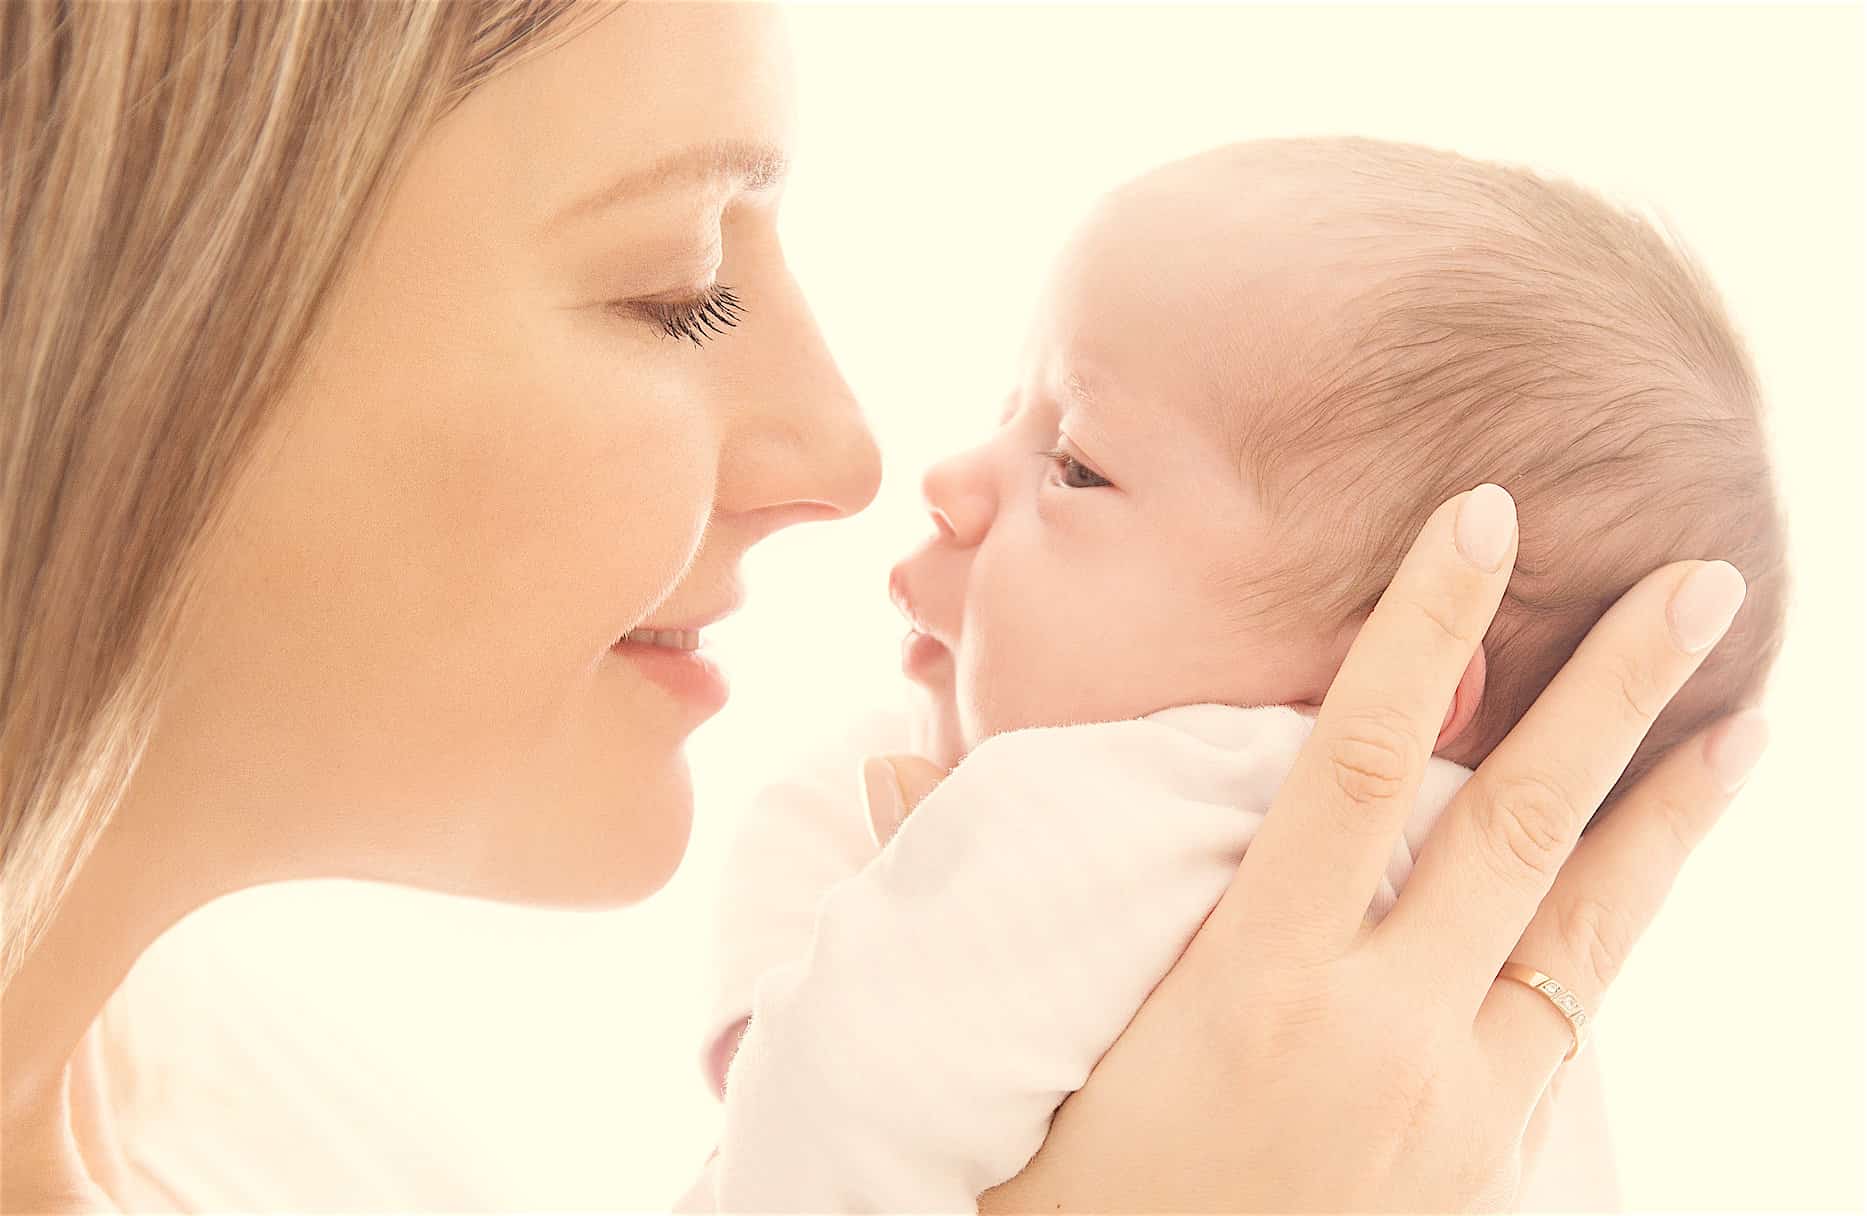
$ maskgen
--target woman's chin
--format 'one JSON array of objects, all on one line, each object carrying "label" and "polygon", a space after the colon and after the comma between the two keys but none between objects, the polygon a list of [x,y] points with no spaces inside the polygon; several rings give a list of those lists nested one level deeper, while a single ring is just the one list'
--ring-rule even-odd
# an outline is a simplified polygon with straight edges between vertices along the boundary
[{"label": "woman's chin", "polygon": [[598,801],[527,806],[524,822],[511,825],[503,846],[483,849],[480,864],[447,885],[452,893],[529,906],[596,910],[629,906],[649,898],[667,884],[679,867],[690,838],[693,815],[692,780],[684,757],[676,757],[654,778]]},{"label": "woman's chin", "polygon": [[559,884],[566,902],[590,908],[627,906],[645,900],[663,888],[678,870],[691,836],[694,806],[690,774],[684,758],[680,758],[661,782],[638,789],[628,806],[612,813],[588,848],[577,848],[565,862],[565,881]]}]

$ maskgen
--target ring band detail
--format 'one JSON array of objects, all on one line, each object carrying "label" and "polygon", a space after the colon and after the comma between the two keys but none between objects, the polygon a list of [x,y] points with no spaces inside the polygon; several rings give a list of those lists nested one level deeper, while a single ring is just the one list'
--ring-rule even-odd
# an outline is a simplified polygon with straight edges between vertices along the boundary
[{"label": "ring band detail", "polygon": [[1521,963],[1506,962],[1500,970],[1499,976],[1524,983],[1542,994],[1564,1018],[1572,1035],[1572,1047],[1564,1057],[1564,1062],[1571,1061],[1582,1048],[1586,1040],[1589,1019],[1579,1000],[1567,987],[1548,975]]}]

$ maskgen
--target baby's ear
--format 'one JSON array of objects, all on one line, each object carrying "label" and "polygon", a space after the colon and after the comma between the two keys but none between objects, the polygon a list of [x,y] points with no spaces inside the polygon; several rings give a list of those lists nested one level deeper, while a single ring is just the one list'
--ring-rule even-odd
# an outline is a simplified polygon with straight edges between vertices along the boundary
[{"label": "baby's ear", "polygon": [[1476,717],[1484,696],[1486,679],[1486,652],[1481,640],[1463,673],[1455,690],[1433,749],[1434,754],[1439,754],[1466,733]]}]

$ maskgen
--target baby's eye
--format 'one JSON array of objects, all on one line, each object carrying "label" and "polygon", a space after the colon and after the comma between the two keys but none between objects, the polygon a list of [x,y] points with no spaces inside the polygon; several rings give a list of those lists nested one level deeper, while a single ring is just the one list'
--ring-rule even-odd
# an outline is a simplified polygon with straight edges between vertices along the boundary
[{"label": "baby's eye", "polygon": [[[1112,484],[1088,467],[1061,449],[1050,449],[1036,453],[1056,465],[1064,479],[1061,484],[1074,489],[1086,489],[1108,486]],[[1070,480],[1072,470],[1095,480],[1086,484]]]}]

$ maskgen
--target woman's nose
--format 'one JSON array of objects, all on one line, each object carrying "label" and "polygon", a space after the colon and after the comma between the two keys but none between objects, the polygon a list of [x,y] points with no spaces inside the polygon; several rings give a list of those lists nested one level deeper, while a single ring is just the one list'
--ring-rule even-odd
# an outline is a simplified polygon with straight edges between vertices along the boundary
[{"label": "woman's nose", "polygon": [[993,497],[982,449],[973,449],[933,464],[922,477],[922,495],[942,536],[964,546],[978,545],[989,527],[993,509]]},{"label": "woman's nose", "polygon": [[881,459],[876,440],[794,284],[784,305],[793,324],[772,326],[761,341],[766,350],[741,372],[746,385],[749,424],[721,471],[723,510],[758,516],[760,536],[793,523],[854,515],[875,498],[881,477]]}]

